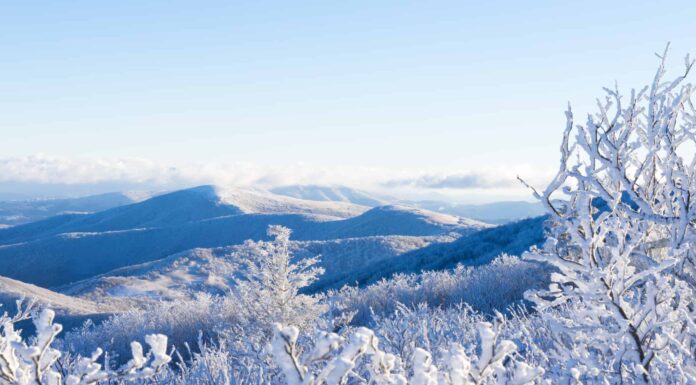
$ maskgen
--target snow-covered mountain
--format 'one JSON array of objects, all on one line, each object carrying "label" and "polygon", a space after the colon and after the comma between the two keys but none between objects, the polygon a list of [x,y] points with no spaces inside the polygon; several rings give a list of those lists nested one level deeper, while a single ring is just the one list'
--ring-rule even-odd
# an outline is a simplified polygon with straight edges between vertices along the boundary
[{"label": "snow-covered mountain", "polygon": [[436,236],[452,232],[467,233],[489,226],[480,222],[403,206],[389,206],[370,209],[349,203],[308,201],[280,196],[258,190],[216,189],[209,185],[157,196],[141,202],[87,215],[63,215],[32,223],[0,230],[0,274],[46,287],[61,285],[95,276],[118,268],[157,260],[189,249],[217,247],[239,244],[248,239],[264,239],[267,225],[274,224],[283,225],[293,230],[295,240],[327,240],[389,235]]},{"label": "snow-covered mountain", "polygon": [[475,220],[400,204],[369,207],[348,202],[306,200],[279,195],[264,190],[201,186],[151,197],[141,201],[90,214],[64,214],[27,224],[0,229],[0,275],[12,278],[0,277],[0,302],[11,309],[17,297],[36,297],[41,304],[55,308],[61,322],[72,328],[88,318],[98,321],[111,314],[136,307],[145,308],[159,301],[174,301],[193,298],[197,293],[223,294],[228,291],[238,267],[238,257],[235,253],[246,239],[267,239],[266,230],[269,224],[283,225],[293,230],[291,248],[296,258],[321,255],[320,265],[326,272],[306,291],[315,292],[351,284],[365,284],[402,272],[415,272],[424,269],[447,269],[458,263],[472,264],[485,263],[502,252],[519,253],[542,238],[542,218],[497,227]]},{"label": "snow-covered mountain", "polygon": [[273,193],[305,200],[320,201],[346,202],[373,207],[392,203],[394,199],[379,197],[369,193],[344,186],[297,185],[291,185],[278,187],[271,189]]},{"label": "snow-covered mountain", "polygon": [[278,194],[308,200],[321,201],[348,202],[373,207],[394,204],[403,204],[413,207],[417,207],[434,212],[475,219],[488,223],[500,224],[527,218],[539,216],[545,213],[543,206],[539,202],[509,201],[480,204],[466,204],[440,200],[402,200],[392,197],[385,197],[343,186],[299,185],[293,185],[274,188],[270,191]]},{"label": "snow-covered mountain", "polygon": [[[397,273],[408,273],[426,270],[439,270],[452,268],[457,264],[474,265],[485,264],[502,253],[517,255],[543,240],[543,223],[546,217],[539,217],[492,228],[488,228],[459,237],[455,234],[436,236],[376,236],[329,240],[291,241],[291,249],[296,259],[321,255],[320,264],[326,271],[307,291],[314,292],[349,285],[370,283]],[[218,294],[227,292],[236,271],[238,260],[234,255],[241,246],[229,246],[216,248],[200,248],[179,253],[159,260],[122,268],[91,278],[58,288],[61,293],[96,301],[107,301],[116,307],[144,306],[154,301],[189,298],[199,292]]]},{"label": "snow-covered mountain", "polygon": [[203,220],[243,214],[307,214],[318,220],[345,218],[351,217],[367,211],[367,207],[335,202],[314,202],[279,196],[259,190],[226,189],[222,190],[213,186],[201,186],[156,196],[141,202],[117,207],[90,215],[80,214],[65,214],[17,227],[6,229],[0,233],[0,244],[18,243],[61,234],[67,237],[80,237],[120,231],[139,231],[158,228],[179,226]]},{"label": "snow-covered mountain", "polygon": [[433,211],[438,212],[475,219],[489,223],[494,223],[498,224],[545,215],[545,208],[538,202],[512,201],[498,202],[483,204],[464,204],[441,201],[413,201],[407,203],[414,206]]},{"label": "snow-covered mountain", "polygon": [[54,216],[63,214],[80,213],[90,213],[102,211],[115,207],[134,203],[141,200],[142,196],[129,193],[107,193],[103,194],[76,198],[23,200],[0,201],[0,225],[10,226],[28,223]]},{"label": "snow-covered mountain", "polygon": [[220,203],[237,207],[241,212],[249,214],[253,213],[266,214],[304,214],[328,217],[325,219],[348,218],[367,211],[368,205],[362,205],[351,202],[323,201],[309,200],[281,195],[259,189],[217,188],[210,186],[202,186],[201,189],[212,189],[219,199]]}]

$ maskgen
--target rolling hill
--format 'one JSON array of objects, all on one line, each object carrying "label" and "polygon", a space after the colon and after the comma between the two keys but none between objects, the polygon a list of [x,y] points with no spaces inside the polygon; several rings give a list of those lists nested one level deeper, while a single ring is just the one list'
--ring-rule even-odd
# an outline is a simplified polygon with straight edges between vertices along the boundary
[{"label": "rolling hill", "polygon": [[189,249],[219,247],[243,243],[247,239],[263,239],[268,225],[275,224],[283,225],[293,230],[293,239],[301,241],[341,239],[388,235],[435,236],[454,232],[466,234],[488,226],[480,222],[403,206],[387,206],[370,209],[347,203],[306,201],[284,197],[275,197],[272,193],[243,190],[220,190],[207,185],[153,197],[145,201],[87,215],[64,215],[29,224],[0,230],[0,275],[47,287],[62,285],[84,279],[123,267],[157,260]]},{"label": "rolling hill", "polygon": [[[132,304],[141,306],[154,301],[179,299],[185,297],[190,297],[199,292],[222,294],[227,292],[237,269],[238,260],[235,254],[240,245],[216,248],[199,248],[179,253],[159,260],[117,269],[101,275],[57,288],[60,293],[96,301],[105,301],[121,306]],[[376,236],[372,237],[340,239],[325,241],[291,241],[291,249],[296,259],[321,255],[319,265],[326,270],[317,283],[321,286],[337,280],[349,279],[353,272],[363,265],[395,257],[406,252],[418,249],[436,242],[444,242],[454,240],[452,236],[424,237],[392,236]]]},{"label": "rolling hill", "polygon": [[137,195],[126,193],[108,193],[76,198],[19,200],[0,201],[0,224],[7,226],[13,226],[37,221],[58,215],[76,213],[93,213],[124,205],[135,203],[141,198]]},{"label": "rolling hill", "polygon": [[464,204],[440,201],[415,201],[407,203],[414,206],[433,211],[480,220],[489,223],[500,224],[518,220],[540,216],[545,214],[545,208],[538,202],[512,201],[497,202],[484,204]]},{"label": "rolling hill", "polygon": [[321,201],[346,202],[373,207],[394,204],[402,204],[412,207],[416,207],[435,212],[474,219],[488,223],[501,224],[542,215],[545,213],[543,206],[537,202],[515,201],[507,201],[479,204],[467,204],[441,200],[402,200],[392,197],[381,196],[344,186],[296,185],[277,187],[271,190],[274,193],[306,200]]},{"label": "rolling hill", "polygon": [[[296,259],[321,255],[320,264],[326,271],[314,284],[307,288],[307,292],[315,292],[357,284],[362,286],[399,273],[415,273],[426,270],[438,270],[451,269],[460,263],[468,266],[486,264],[502,253],[519,255],[530,247],[543,241],[543,224],[547,217],[540,217],[491,228],[487,228],[459,237],[455,235],[422,237],[396,236],[377,236],[328,240],[291,241],[291,249]],[[122,268],[91,278],[58,288],[59,292],[93,301],[106,301],[118,306],[145,306],[153,301],[173,300],[185,297],[190,298],[197,292],[220,294],[227,292],[236,271],[238,261],[235,254],[241,245],[215,248],[200,248],[179,253],[159,260]]]},{"label": "rolling hill", "polygon": [[541,244],[544,240],[544,224],[548,217],[540,216],[489,228],[467,234],[451,242],[435,242],[425,247],[404,253],[398,256],[398,260],[387,259],[365,264],[353,272],[349,279],[337,280],[314,286],[314,290],[336,289],[348,284],[366,285],[391,276],[398,273],[415,273],[427,270],[441,270],[453,268],[458,264],[471,265],[481,265],[489,262],[502,253],[513,255],[520,255],[532,246]]}]

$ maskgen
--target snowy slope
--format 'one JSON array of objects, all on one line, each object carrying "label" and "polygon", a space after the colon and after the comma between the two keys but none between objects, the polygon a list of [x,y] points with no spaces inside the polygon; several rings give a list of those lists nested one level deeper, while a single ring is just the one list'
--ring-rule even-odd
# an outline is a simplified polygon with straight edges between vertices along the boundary
[{"label": "snowy slope", "polygon": [[[273,194],[260,192],[242,193],[238,190],[219,191],[208,186],[204,186],[154,197],[146,201],[89,215],[61,216],[30,224],[0,230],[0,274],[47,287],[65,284],[97,275],[122,267],[157,260],[185,250],[201,247],[218,247],[243,243],[247,239],[263,239],[268,224],[279,224],[292,228],[295,240],[323,240],[390,235],[431,236],[446,234],[451,232],[466,233],[485,227],[483,223],[401,206],[377,207],[352,218],[338,219],[328,213],[347,215],[353,211],[365,210],[362,206],[332,202],[314,202],[282,197],[274,198]],[[293,210],[306,210],[314,215],[282,212]],[[244,213],[251,211],[265,211],[269,213]]]},{"label": "snowy slope", "polygon": [[273,193],[306,200],[319,201],[347,202],[372,207],[388,204],[391,200],[378,197],[369,193],[343,186],[298,185],[292,185],[278,187],[271,189]]},{"label": "snowy slope", "polygon": [[[142,305],[152,301],[177,299],[190,296],[197,292],[206,292],[216,294],[225,293],[231,284],[238,260],[235,256],[235,251],[239,246],[209,249],[200,248],[180,253],[155,261],[118,269],[105,274],[61,287],[56,289],[65,294],[73,295],[92,300],[105,301],[122,306],[130,304]],[[446,242],[455,239],[449,236],[432,237],[378,236],[377,237],[355,238],[325,241],[296,241],[291,243],[291,249],[296,259],[321,255],[320,266],[324,268],[325,272],[315,286],[320,287],[338,280],[349,280],[354,271],[363,265],[396,257],[406,252],[422,248],[434,242]]]},{"label": "snowy slope", "polygon": [[431,244],[451,242],[458,238],[457,233],[437,236],[373,236],[361,238],[353,238],[324,241],[313,241],[295,242],[293,250],[297,258],[303,258],[321,255],[320,265],[326,270],[317,282],[308,287],[308,292],[313,292],[339,281],[352,283],[354,278],[363,266],[372,265],[380,262],[400,264],[402,256],[409,252],[425,248]]},{"label": "snowy slope", "polygon": [[348,202],[327,202],[308,200],[285,196],[258,189],[224,188],[217,187],[215,191],[219,198],[221,203],[231,205],[238,208],[242,213],[281,214],[288,213],[313,215],[320,216],[325,216],[329,219],[346,218],[355,216],[360,214],[367,210],[366,206],[361,205]]},{"label": "snowy slope", "polygon": [[224,294],[236,269],[234,261],[227,257],[226,248],[214,249],[199,248],[179,253],[159,260],[117,269],[102,275],[57,288],[57,290],[64,294],[112,304],[116,306],[124,306],[141,305],[162,300],[173,300],[189,297],[196,292],[206,292],[214,294]]},{"label": "snowy slope", "polygon": [[337,280],[315,287],[318,289],[339,288],[346,284],[352,284],[357,283],[361,285],[372,283],[380,279],[389,277],[397,273],[415,273],[426,270],[440,270],[452,268],[458,264],[471,265],[481,265],[489,262],[502,253],[513,255],[520,255],[532,246],[541,244],[544,239],[544,224],[548,217],[541,216],[484,229],[463,236],[451,242],[433,243],[425,247],[407,252],[399,256],[398,261],[390,260],[380,260],[362,265],[359,269],[355,270],[349,279]]},{"label": "snowy slope", "polygon": [[491,225],[478,221],[401,205],[378,206],[357,217],[351,218],[342,222],[335,222],[340,228],[339,232],[349,233],[351,237],[378,235],[436,235],[441,233],[445,230],[456,231],[460,229],[483,228]]},{"label": "snowy slope", "polygon": [[8,311],[11,315],[16,309],[16,301],[23,298],[36,300],[36,305],[42,307],[50,307],[56,311],[57,320],[67,328],[81,324],[84,320],[89,319],[98,320],[116,312],[125,310],[125,308],[101,304],[84,299],[68,296],[33,285],[25,283],[4,277],[0,277],[0,304],[2,304],[3,311]]}]

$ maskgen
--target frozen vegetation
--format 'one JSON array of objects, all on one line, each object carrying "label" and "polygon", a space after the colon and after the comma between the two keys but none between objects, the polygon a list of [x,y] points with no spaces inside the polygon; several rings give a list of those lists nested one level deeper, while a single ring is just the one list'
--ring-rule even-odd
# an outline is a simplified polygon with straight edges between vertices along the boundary
[{"label": "frozen vegetation", "polygon": [[[62,279],[42,281],[60,285],[61,294],[9,279],[2,282],[5,292],[37,297],[37,304],[20,304],[0,318],[0,384],[252,384],[323,385],[354,384],[468,385],[477,384],[696,384],[696,109],[691,102],[692,86],[685,81],[693,63],[687,56],[685,73],[673,79],[665,78],[664,54],[652,84],[623,95],[611,88],[581,124],[568,108],[558,172],[546,188],[527,187],[546,209],[546,215],[496,227],[458,217],[399,205],[364,207],[350,202],[369,198],[338,190],[308,191],[295,187],[285,192],[315,199],[275,198],[264,192],[219,191],[206,187],[178,192],[94,214],[57,217],[0,231],[1,257],[6,261],[16,251],[15,270],[35,266],[39,275],[53,272]],[[49,306],[81,312],[111,311],[110,318],[63,331]],[[105,257],[85,267],[89,250]],[[100,264],[122,253],[118,266]],[[339,204],[323,199],[338,194]],[[137,249],[125,249],[123,243],[136,243]],[[46,268],[51,256],[59,262]],[[44,249],[56,255],[40,257]],[[67,260],[67,250],[77,255]]]}]

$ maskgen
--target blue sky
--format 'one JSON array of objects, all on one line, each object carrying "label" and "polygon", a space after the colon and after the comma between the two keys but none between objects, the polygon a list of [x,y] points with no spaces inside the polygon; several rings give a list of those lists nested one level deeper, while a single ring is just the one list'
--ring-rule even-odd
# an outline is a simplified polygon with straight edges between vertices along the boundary
[{"label": "blue sky", "polygon": [[[349,173],[390,176],[455,175],[502,170],[531,173],[555,167],[564,107],[569,100],[580,115],[590,111],[603,86],[619,82],[620,87],[637,87],[649,82],[657,63],[653,54],[671,40],[674,63],[681,64],[682,55],[696,48],[696,2],[529,2],[507,1],[467,2],[352,1],[348,2],[117,1],[44,1],[0,3],[0,158],[27,163],[49,158],[56,162],[119,162],[125,168],[133,158],[173,167],[195,164],[249,165],[278,173],[287,164],[324,170],[322,175]],[[467,187],[457,192],[465,200]]]}]

